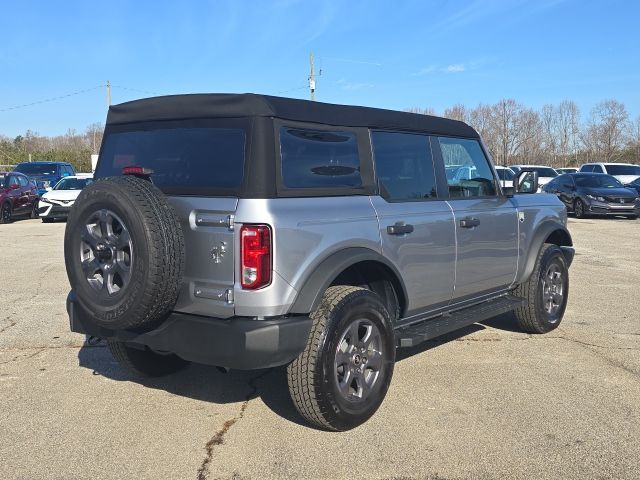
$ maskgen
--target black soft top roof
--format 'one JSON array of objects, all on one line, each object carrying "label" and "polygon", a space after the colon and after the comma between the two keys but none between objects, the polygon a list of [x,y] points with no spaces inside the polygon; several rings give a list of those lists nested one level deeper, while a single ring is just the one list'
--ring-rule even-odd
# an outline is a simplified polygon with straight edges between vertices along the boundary
[{"label": "black soft top roof", "polygon": [[332,125],[401,130],[422,131],[437,134],[477,138],[478,134],[473,128],[462,122],[428,115],[365,107],[341,105],[254,94],[187,94],[155,97],[127,102],[109,107],[107,124],[122,124],[163,120],[248,117],[273,117],[288,120]]}]

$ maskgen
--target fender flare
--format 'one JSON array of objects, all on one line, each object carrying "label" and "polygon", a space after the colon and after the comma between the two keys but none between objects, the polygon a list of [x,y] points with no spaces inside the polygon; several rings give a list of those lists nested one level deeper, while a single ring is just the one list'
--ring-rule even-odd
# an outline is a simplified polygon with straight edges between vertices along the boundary
[{"label": "fender flare", "polygon": [[324,259],[320,263],[304,281],[290,310],[291,314],[307,314],[315,309],[320,302],[325,291],[339,274],[351,266],[364,261],[371,261],[379,263],[390,269],[401,288],[403,297],[408,299],[406,288],[399,272],[395,266],[380,254],[370,249],[361,247],[349,247],[334,253]]},{"label": "fender flare", "polygon": [[527,281],[533,272],[539,254],[544,244],[550,239],[550,243],[560,246],[564,255],[568,268],[571,264],[575,253],[571,236],[567,228],[563,225],[554,221],[548,221],[543,223],[537,228],[529,247],[520,278],[517,283],[522,283]]}]

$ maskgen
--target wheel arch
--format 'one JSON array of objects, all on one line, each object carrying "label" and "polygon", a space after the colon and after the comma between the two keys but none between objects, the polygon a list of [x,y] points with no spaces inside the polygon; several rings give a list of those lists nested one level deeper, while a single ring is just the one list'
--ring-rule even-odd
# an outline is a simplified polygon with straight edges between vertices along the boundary
[{"label": "wheel arch", "polygon": [[541,224],[536,231],[530,243],[523,270],[518,283],[526,282],[534,271],[536,261],[541,250],[546,243],[558,245],[561,248],[568,268],[571,264],[574,256],[574,251],[572,238],[569,232],[565,226],[557,222],[550,221]]},{"label": "wheel arch", "polygon": [[[353,247],[344,249],[332,254],[323,260],[304,281],[303,286],[299,291],[290,311],[294,313],[306,314],[314,310],[319,304],[326,289],[333,285],[343,284],[356,286],[369,285],[371,290],[380,295],[387,306],[393,309],[392,304],[396,303],[396,316],[402,314],[406,309],[408,299],[406,289],[401,276],[395,266],[380,254],[368,248]],[[388,312],[393,316],[394,311]]]}]

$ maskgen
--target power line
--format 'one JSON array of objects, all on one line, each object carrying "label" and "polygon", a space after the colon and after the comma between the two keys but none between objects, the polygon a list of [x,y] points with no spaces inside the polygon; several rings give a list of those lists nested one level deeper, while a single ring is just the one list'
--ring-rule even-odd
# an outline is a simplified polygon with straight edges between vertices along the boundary
[{"label": "power line", "polygon": [[120,85],[117,85],[111,84],[111,87],[114,88],[126,90],[136,92],[154,95],[167,95],[164,93],[162,93],[151,91],[128,87]]},{"label": "power line", "polygon": [[0,113],[1,112],[9,111],[32,106],[45,103],[51,102],[70,97],[105,87],[105,85],[98,85],[93,87],[73,92],[63,95],[49,98],[25,104],[17,105],[0,109]]}]

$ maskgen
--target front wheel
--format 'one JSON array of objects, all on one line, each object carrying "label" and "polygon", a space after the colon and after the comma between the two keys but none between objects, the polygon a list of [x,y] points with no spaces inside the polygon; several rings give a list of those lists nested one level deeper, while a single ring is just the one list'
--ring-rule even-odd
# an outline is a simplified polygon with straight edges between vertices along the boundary
[{"label": "front wheel", "polygon": [[515,290],[514,295],[525,298],[525,304],[514,311],[518,324],[522,330],[529,333],[546,333],[558,327],[564,314],[568,300],[569,284],[568,268],[562,251],[559,246],[552,244],[544,244],[539,254],[533,271],[528,281],[519,285]]},{"label": "front wheel", "polygon": [[108,340],[107,344],[110,351],[119,364],[127,370],[135,374],[143,376],[156,377],[167,375],[181,370],[190,364],[190,362],[170,353],[165,354],[157,353],[143,346],[138,347],[130,346],[124,342],[112,340]]},{"label": "front wheel", "polygon": [[574,211],[575,217],[580,219],[585,217],[585,206],[584,202],[580,199],[576,199],[574,205]]},{"label": "front wheel", "polygon": [[351,429],[363,423],[371,417],[383,402],[392,377],[395,359],[395,345],[393,329],[389,313],[378,295],[364,288],[345,286],[334,286],[327,289],[319,306],[311,315],[313,326],[305,349],[287,368],[288,384],[291,397],[299,413],[311,424],[326,430],[343,431]]},{"label": "front wheel", "polygon": [[0,223],[11,223],[12,217],[12,210],[11,205],[9,202],[5,202],[0,209]]}]

